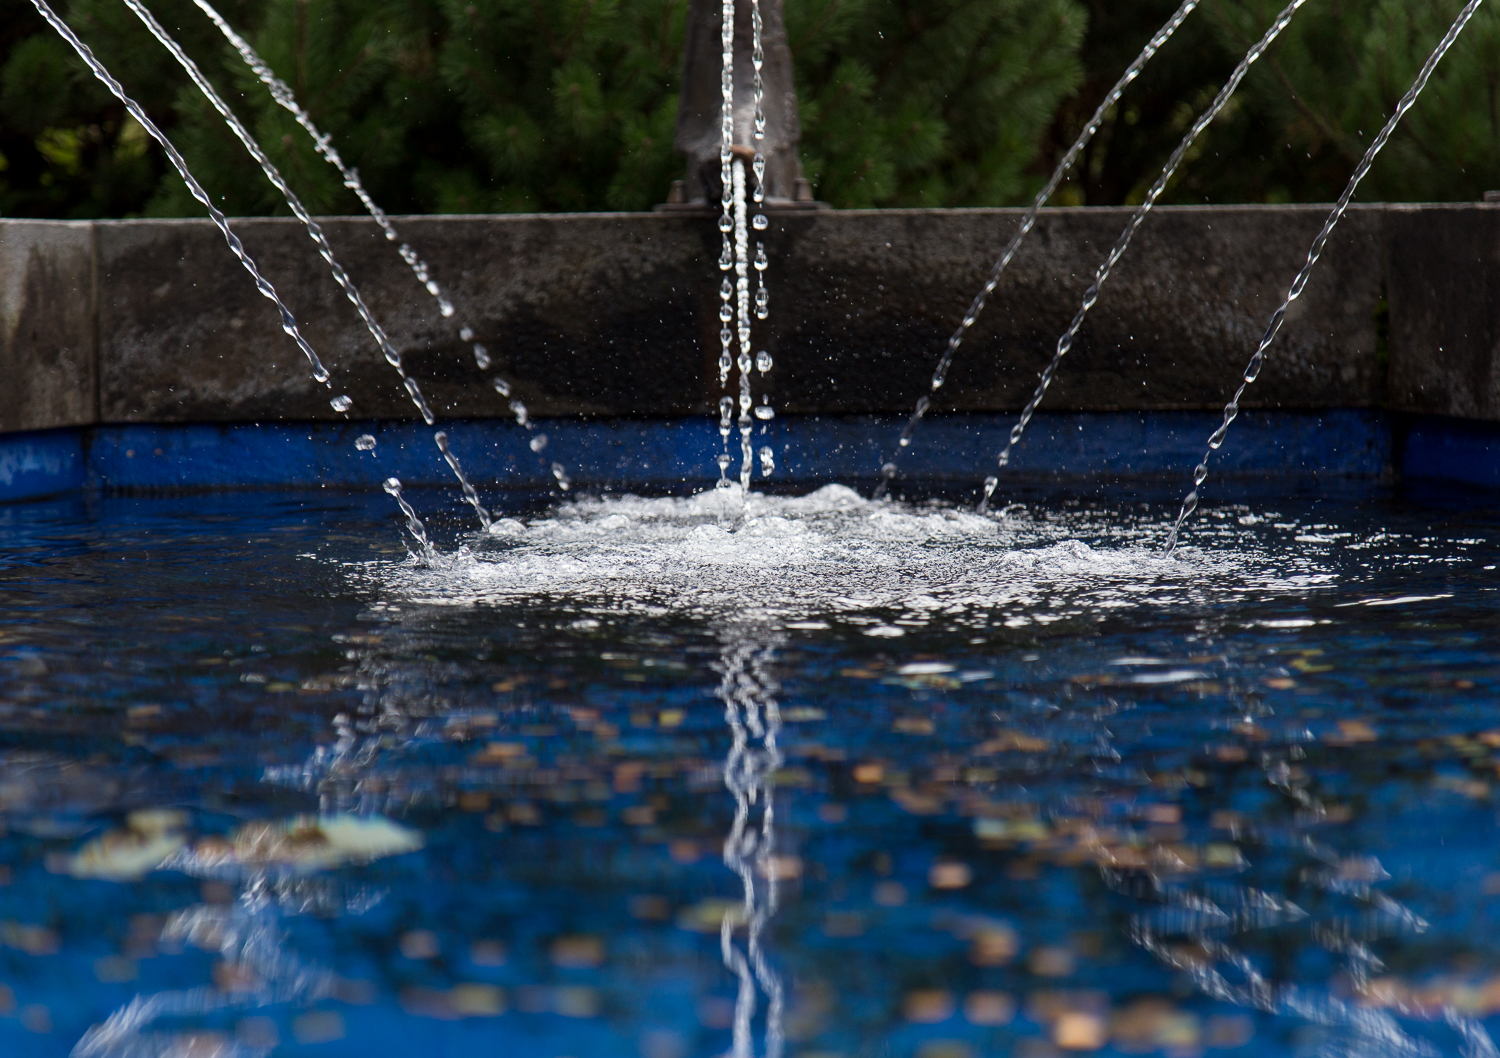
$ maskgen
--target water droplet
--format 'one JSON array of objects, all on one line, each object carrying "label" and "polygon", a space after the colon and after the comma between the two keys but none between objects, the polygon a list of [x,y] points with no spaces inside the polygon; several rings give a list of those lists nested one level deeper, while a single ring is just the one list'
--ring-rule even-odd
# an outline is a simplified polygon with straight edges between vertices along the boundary
[{"label": "water droplet", "polygon": [[402,490],[402,484],[398,477],[389,477],[383,483],[383,490],[394,496],[399,496]]},{"label": "water droplet", "polygon": [[753,219],[752,224],[756,230],[766,230],[769,224],[768,219],[764,214],[756,214]]},{"label": "water droplet", "polygon": [[463,342],[472,342],[475,337],[474,331],[469,326],[464,326],[460,331],[460,337]]},{"label": "water droplet", "polygon": [[551,467],[552,472],[560,487],[565,491],[570,487],[571,481],[564,466],[560,463],[554,462]]},{"label": "water droplet", "polygon": [[523,426],[527,425],[528,421],[528,412],[526,406],[520,400],[510,402],[509,406],[516,418],[518,423]]},{"label": "water droplet", "polygon": [[439,303],[440,313],[445,319],[450,318],[455,314],[455,310],[452,304],[445,299],[440,299]]},{"label": "water droplet", "polygon": [[511,387],[508,381],[500,377],[495,377],[492,383],[495,390],[502,396],[509,397],[511,393]]},{"label": "water droplet", "polygon": [[340,395],[330,399],[330,405],[337,411],[342,413],[347,411],[353,406],[353,400],[346,395]]},{"label": "water droplet", "polygon": [[533,452],[539,453],[546,448],[549,440],[548,436],[544,433],[538,433],[529,441],[529,446]]},{"label": "water droplet", "polygon": [[488,369],[491,366],[492,360],[486,346],[476,343],[473,347],[474,356],[478,367],[482,370]]},{"label": "water droplet", "polygon": [[355,446],[359,451],[370,451],[375,449],[377,444],[376,438],[368,433],[360,436],[356,439]]},{"label": "water droplet", "polygon": [[731,321],[734,317],[734,311],[728,303],[722,304],[719,312],[719,316],[722,322],[727,323]]},{"label": "water droplet", "polygon": [[775,462],[773,450],[769,447],[762,447],[759,452],[761,471],[763,476],[768,476],[775,472]]},{"label": "water droplet", "polygon": [[768,351],[762,350],[756,353],[755,363],[757,370],[763,374],[769,372],[773,366],[773,359]]},{"label": "water droplet", "polygon": [[761,405],[754,408],[754,413],[757,418],[763,421],[769,421],[775,418],[775,412],[774,408],[768,405]]}]

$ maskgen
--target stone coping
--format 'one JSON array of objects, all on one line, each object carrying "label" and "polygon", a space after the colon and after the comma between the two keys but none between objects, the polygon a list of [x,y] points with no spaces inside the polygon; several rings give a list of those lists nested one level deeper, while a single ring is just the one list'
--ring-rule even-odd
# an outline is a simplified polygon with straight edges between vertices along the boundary
[{"label": "stone coping", "polygon": [[[334,374],[333,391],[316,384],[277,320],[206,219],[69,222],[0,220],[0,359],[9,383],[0,393],[0,432],[111,424],[341,421],[328,398],[347,393],[357,420],[410,420],[416,412],[295,220],[248,218],[232,223]],[[459,306],[455,320],[445,320],[371,220],[336,218],[323,222],[329,238],[440,416],[477,419],[510,415],[489,379],[502,373],[534,415],[615,418],[707,415],[717,404],[719,236],[712,217],[658,213],[399,218],[397,224]],[[1500,422],[1500,205],[1357,206],[1342,223],[1245,406],[1266,409],[1373,408]],[[900,414],[915,404],[947,339],[1017,225],[1019,209],[808,211],[774,215],[767,237],[772,314],[764,341],[777,363],[763,390],[787,414]],[[1325,215],[1325,206],[1162,207],[1146,221],[1060,371],[1043,407],[1060,412],[1210,410],[1222,405]],[[1005,412],[1020,408],[1129,209],[1048,209],[974,328],[934,408],[943,412]],[[470,324],[494,356],[494,368],[482,372],[456,331],[459,320]]]}]

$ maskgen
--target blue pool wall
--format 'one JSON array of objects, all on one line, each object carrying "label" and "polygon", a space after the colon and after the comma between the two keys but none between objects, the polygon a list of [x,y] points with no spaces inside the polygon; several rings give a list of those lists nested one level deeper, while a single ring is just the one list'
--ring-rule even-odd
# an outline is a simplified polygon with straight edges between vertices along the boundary
[{"label": "blue pool wall", "polygon": [[[452,487],[454,481],[433,440],[434,430],[419,423],[392,422],[110,425],[0,435],[0,501],[22,501],[81,490],[133,492],[290,488],[377,489],[386,477],[397,476],[407,487]],[[1245,412],[1212,462],[1215,479],[1350,479],[1399,483],[1429,481],[1500,490],[1500,425],[1430,416],[1404,416],[1368,410],[1334,410],[1317,413]],[[552,486],[552,462],[563,463],[579,488],[679,492],[711,485],[721,444],[715,424],[703,417],[647,420],[543,420],[532,433],[507,420],[462,420],[443,425],[466,470],[480,487],[519,489]],[[1025,485],[1188,478],[1220,417],[1204,412],[1038,414],[1013,459],[1005,479]],[[869,482],[896,452],[897,417],[786,416],[770,423],[754,440],[777,451],[777,483]],[[900,459],[904,475],[927,482],[976,483],[992,471],[1014,416],[975,414],[932,418]],[[374,452],[357,451],[354,440],[367,432],[378,440]],[[532,453],[528,443],[542,433],[549,439],[541,453]]]}]

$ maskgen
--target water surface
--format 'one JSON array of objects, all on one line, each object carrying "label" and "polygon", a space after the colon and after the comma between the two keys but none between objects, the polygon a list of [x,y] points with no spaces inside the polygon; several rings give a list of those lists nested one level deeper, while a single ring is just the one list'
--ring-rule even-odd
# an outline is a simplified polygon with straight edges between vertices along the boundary
[{"label": "water surface", "polygon": [[1500,755],[1497,514],[1468,497],[1330,494],[1226,503],[1208,510],[1177,559],[1159,555],[1170,503],[1142,495],[1038,496],[986,518],[946,503],[874,504],[835,486],[802,498],[584,499],[556,511],[512,498],[495,533],[473,538],[445,494],[423,496],[444,556],[428,569],[410,562],[386,496],[252,495],[31,504],[0,510],[0,810],[0,1046],[13,1055],[510,1055],[684,1058],[732,1053],[955,1058],[992,1054],[1489,1055],[1500,1011],[1500,869],[1492,788]]}]

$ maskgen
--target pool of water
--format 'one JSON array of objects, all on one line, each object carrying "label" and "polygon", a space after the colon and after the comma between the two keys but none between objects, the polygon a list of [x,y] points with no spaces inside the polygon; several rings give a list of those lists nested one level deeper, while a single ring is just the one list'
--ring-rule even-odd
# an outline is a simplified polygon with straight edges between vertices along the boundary
[{"label": "pool of water", "polygon": [[441,545],[433,563],[413,564],[388,497],[299,493],[75,500],[0,508],[0,1051],[21,1056],[511,1055],[541,1058],[765,1056],[964,1058],[1003,1054],[1492,1055],[1500,1018],[1500,834],[1494,790],[1500,761],[1500,511],[1485,497],[1328,491],[1288,497],[1251,493],[1208,507],[1177,557],[1160,555],[1171,494],[1034,495],[986,517],[942,501],[876,505],[833,486],[803,497],[662,499],[507,497],[493,531],[474,535],[447,493],[414,494]]}]

